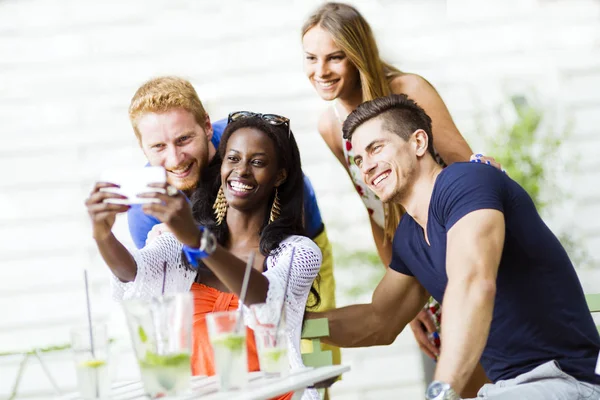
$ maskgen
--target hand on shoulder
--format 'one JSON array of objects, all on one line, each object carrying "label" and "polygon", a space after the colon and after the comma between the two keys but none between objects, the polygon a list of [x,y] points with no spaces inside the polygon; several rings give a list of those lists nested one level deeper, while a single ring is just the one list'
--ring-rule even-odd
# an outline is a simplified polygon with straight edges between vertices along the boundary
[{"label": "hand on shoulder", "polygon": [[506,172],[503,168],[502,170],[502,165],[493,157],[489,156],[486,156],[482,154],[473,154],[470,158],[470,162],[473,163],[484,163],[488,165],[490,165],[506,173]]}]

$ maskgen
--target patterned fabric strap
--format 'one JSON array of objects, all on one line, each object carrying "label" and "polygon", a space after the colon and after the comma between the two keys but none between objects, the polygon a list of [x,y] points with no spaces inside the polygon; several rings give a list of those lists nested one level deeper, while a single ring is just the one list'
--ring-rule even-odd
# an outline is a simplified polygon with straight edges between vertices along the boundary
[{"label": "patterned fabric strap", "polygon": [[[379,227],[384,228],[385,226],[385,214],[383,205],[379,198],[367,187],[362,178],[360,170],[354,160],[354,152],[352,148],[351,142],[342,137],[342,147],[345,161],[356,190],[363,202],[370,216]],[[341,125],[344,125],[337,108],[337,103],[335,100],[332,106],[337,118]]]},{"label": "patterned fabric strap", "polygon": [[440,303],[439,303],[432,297],[430,297],[427,303],[424,308],[429,311],[430,315],[431,315],[437,330],[439,333],[441,330],[441,318],[442,312]]}]

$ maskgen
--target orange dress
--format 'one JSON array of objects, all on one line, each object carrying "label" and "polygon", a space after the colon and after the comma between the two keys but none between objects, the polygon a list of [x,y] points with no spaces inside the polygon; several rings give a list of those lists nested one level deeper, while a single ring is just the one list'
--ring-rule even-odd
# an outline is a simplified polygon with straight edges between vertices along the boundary
[{"label": "orange dress", "polygon": [[[192,331],[192,343],[193,347],[191,356],[192,372],[193,375],[203,375],[210,376],[215,375],[214,361],[214,357],[211,345],[210,345],[205,315],[212,312],[237,310],[239,302],[237,297],[232,293],[226,293],[202,284],[193,283],[190,290],[193,296],[194,302],[193,328]],[[260,371],[256,345],[252,329],[246,328],[247,340],[248,372]],[[275,398],[278,400],[288,400],[292,398],[293,393],[289,393]]]}]

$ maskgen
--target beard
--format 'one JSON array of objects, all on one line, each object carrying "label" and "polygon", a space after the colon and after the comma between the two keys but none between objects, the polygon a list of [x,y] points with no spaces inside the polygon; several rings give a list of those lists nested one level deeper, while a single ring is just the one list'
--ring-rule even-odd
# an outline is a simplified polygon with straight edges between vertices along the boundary
[{"label": "beard", "polygon": [[403,170],[397,178],[396,184],[392,191],[387,195],[386,195],[381,198],[382,202],[387,203],[391,203],[402,204],[404,200],[409,194],[412,191],[415,179],[416,179],[416,165],[414,162],[410,162],[407,166],[403,166]]},{"label": "beard", "polygon": [[195,189],[199,182],[199,170],[194,170],[196,171],[191,171],[190,175],[182,179],[167,175],[167,182],[179,190],[185,193]]},{"label": "beard", "polygon": [[392,203],[401,204],[403,199],[406,198],[407,195],[409,191],[409,186],[405,184],[400,185],[402,186],[397,186],[391,194],[384,199],[382,199],[382,202],[387,203]]}]

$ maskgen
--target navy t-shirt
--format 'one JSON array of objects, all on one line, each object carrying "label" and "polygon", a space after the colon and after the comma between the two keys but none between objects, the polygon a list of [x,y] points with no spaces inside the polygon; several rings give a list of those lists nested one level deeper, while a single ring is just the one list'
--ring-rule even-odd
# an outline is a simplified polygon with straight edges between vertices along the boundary
[{"label": "navy t-shirt", "polygon": [[[304,174],[304,205],[305,227],[307,236],[313,239],[323,231],[323,223],[317,201],[315,192],[308,177]],[[153,226],[161,222],[152,216],[145,214],[139,204],[135,204],[128,210],[128,223],[131,236],[137,248],[143,248],[145,244],[147,236]],[[213,135],[211,141],[215,148],[218,148],[224,130],[227,124],[227,119],[223,119],[217,121],[212,124],[213,130]]]},{"label": "navy t-shirt", "polygon": [[465,215],[480,209],[493,209],[503,212],[506,226],[504,247],[498,271],[495,302],[490,332],[481,362],[488,377],[493,381],[513,378],[551,360],[556,360],[564,371],[580,380],[596,383],[600,382],[594,371],[600,348],[600,338],[587,307],[583,291],[570,259],[559,241],[542,220],[527,192],[504,173],[489,165],[470,163],[455,163],[442,171],[435,182],[428,213],[427,230],[430,246],[425,242],[423,230],[409,214],[403,215],[394,237],[391,268],[398,272],[415,277],[435,299],[442,303],[447,283],[446,264],[446,236],[451,227]]}]

